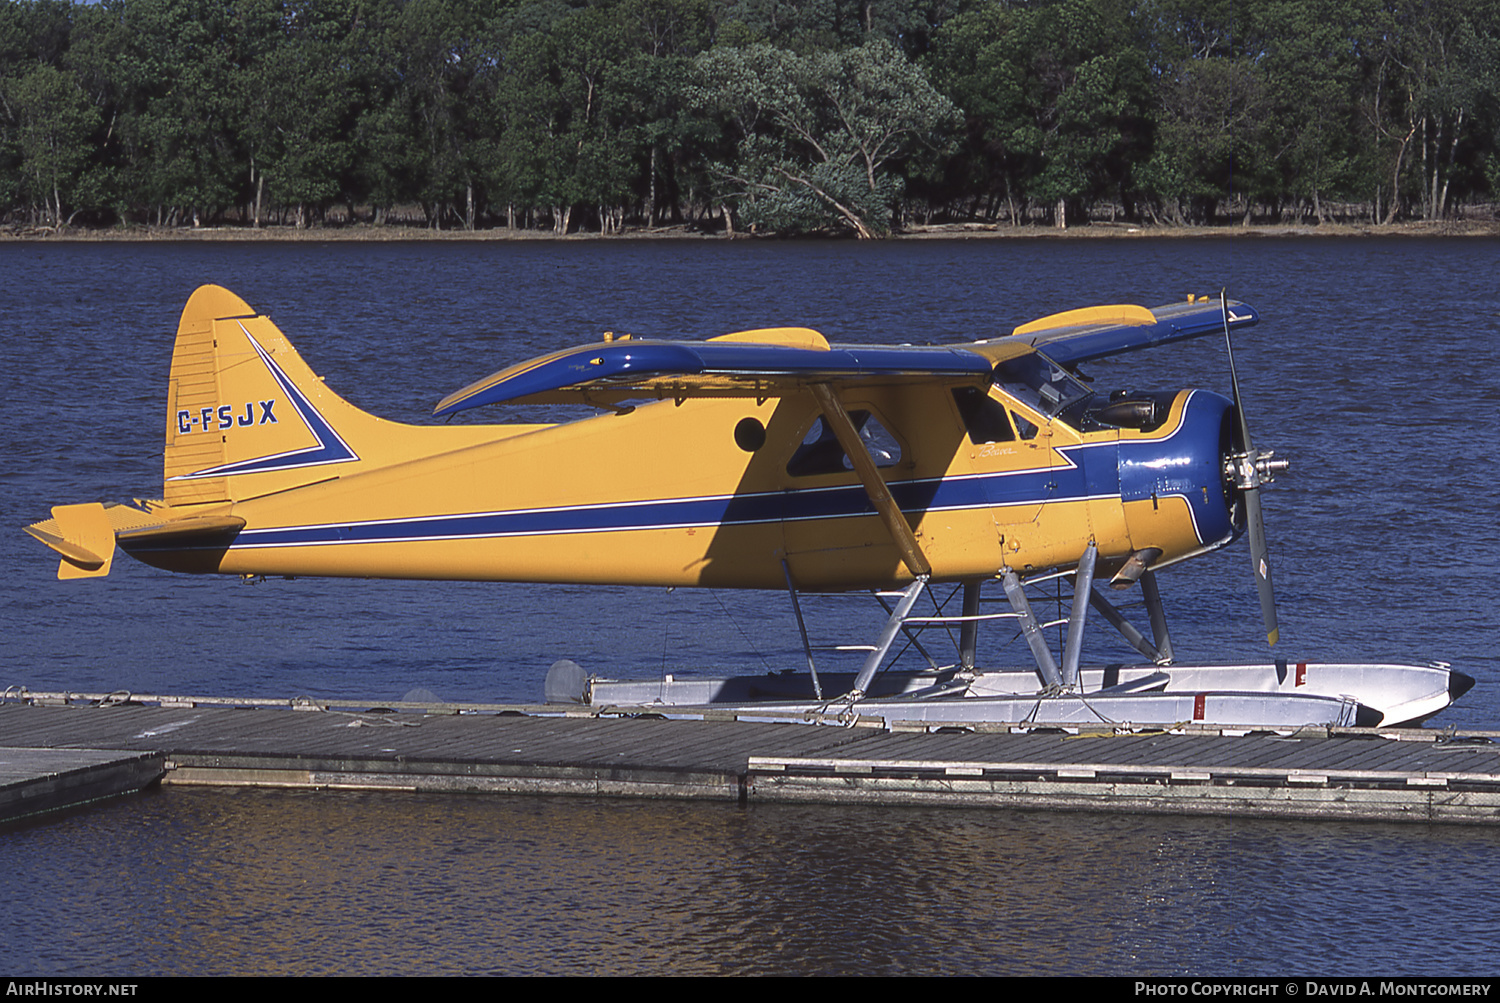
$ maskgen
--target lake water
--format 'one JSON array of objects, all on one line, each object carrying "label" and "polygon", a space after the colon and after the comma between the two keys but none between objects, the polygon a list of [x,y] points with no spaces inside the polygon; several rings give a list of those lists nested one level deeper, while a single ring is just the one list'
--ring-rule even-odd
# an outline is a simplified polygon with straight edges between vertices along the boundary
[{"label": "lake water", "polygon": [[[271,316],[329,385],[358,405],[392,419],[422,423],[440,397],[508,363],[615,331],[689,339],[783,323],[816,327],[836,341],[942,342],[994,335],[1044,313],[1106,301],[1156,304],[1223,288],[1261,310],[1262,324],[1237,338],[1237,358],[1255,438],[1294,464],[1265,494],[1285,657],[1295,660],[1449,660],[1479,685],[1429,726],[1500,728],[1495,438],[1500,429],[1500,243],[1486,240],[1212,240],[926,241],[876,244],[598,241],[458,244],[0,244],[6,458],[0,477],[3,638],[0,687],[258,696],[357,696],[378,704],[420,687],[448,700],[534,702],[553,659],[623,676],[798,664],[801,649],[784,595],[478,584],[306,580],[261,583],[167,575],[121,556],[108,580],[60,584],[48,552],[18,531],[57,503],[158,495],[166,375],[178,312],[197,284],[219,282]],[[1498,938],[1490,891],[1500,879],[1499,834],[1490,830],[971,812],[169,790],[0,835],[12,879],[0,892],[5,948],[18,973],[412,972],[1486,973]],[[1220,661],[1265,655],[1245,543],[1162,575],[1178,656]],[[1228,387],[1221,344],[1211,339],[1088,368],[1101,388]],[[844,604],[816,611],[818,629],[872,631],[877,617]],[[995,636],[981,657],[1014,663],[1025,655]],[[1125,656],[1101,633],[1098,657]]]}]

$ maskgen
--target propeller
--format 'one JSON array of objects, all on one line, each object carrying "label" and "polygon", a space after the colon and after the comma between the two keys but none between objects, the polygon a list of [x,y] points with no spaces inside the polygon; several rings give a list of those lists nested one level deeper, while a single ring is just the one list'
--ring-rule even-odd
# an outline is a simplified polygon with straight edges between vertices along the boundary
[{"label": "propeller", "polygon": [[1235,450],[1225,457],[1225,474],[1240,491],[1245,504],[1245,513],[1259,601],[1269,645],[1274,646],[1279,638],[1270,562],[1259,491],[1262,485],[1273,481],[1275,473],[1290,468],[1289,460],[1274,458],[1272,450],[1257,450],[1253,445],[1244,409],[1234,361],[1229,314],[1225,292],[1221,290],[1221,309],[1232,383],[1233,400],[1238,422]]}]

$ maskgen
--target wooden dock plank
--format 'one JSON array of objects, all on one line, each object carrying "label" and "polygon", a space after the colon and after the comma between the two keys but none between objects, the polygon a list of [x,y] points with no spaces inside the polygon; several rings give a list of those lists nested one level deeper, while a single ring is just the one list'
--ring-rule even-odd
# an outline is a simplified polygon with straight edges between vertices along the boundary
[{"label": "wooden dock plank", "polygon": [[566,793],[1043,807],[1115,811],[1238,813],[1293,817],[1382,818],[1500,822],[1500,746],[1432,741],[1384,741],[1305,729],[1296,739],[1192,733],[1012,733],[1008,731],[932,731],[698,720],[546,715],[415,713],[394,714],[161,706],[45,707],[0,702],[0,745],[28,745],[39,749],[94,748],[117,754],[161,755],[168,783],[257,784],[380,789]]}]

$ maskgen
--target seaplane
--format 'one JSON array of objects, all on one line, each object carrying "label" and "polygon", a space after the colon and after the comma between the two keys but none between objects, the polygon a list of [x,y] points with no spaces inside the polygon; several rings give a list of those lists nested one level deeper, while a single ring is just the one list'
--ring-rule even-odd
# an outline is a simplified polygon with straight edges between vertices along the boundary
[{"label": "seaplane", "polygon": [[[60,505],[25,531],[58,554],[60,580],[107,576],[117,548],[153,567],[190,574],[371,577],[786,591],[801,632],[805,664],[717,678],[608,679],[560,659],[545,677],[548,702],[685,713],[693,708],[732,708],[788,720],[847,723],[860,717],[943,727],[969,724],[1165,726],[1193,721],[1226,727],[1387,726],[1421,723],[1474,685],[1445,664],[1354,664],[1267,658],[1251,665],[1178,662],[1167,625],[1158,574],[1247,536],[1268,644],[1279,638],[1260,492],[1289,462],[1253,445],[1234,370],[1232,334],[1259,322],[1255,309],[1225,297],[1193,296],[1165,306],[1107,305],[1067,310],[964,345],[832,344],[815,330],[782,326],[687,342],[619,334],[508,366],[438,401],[435,417],[512,404],[588,404],[586,417],[554,423],[393,423],[360,410],[326,387],[273,322],[224,288],[208,285],[193,293],[180,318],[168,381],[161,498]],[[1225,339],[1232,396],[1201,389],[1095,392],[1079,367],[1106,357],[1209,335]],[[871,593],[883,608],[883,626],[844,671],[819,670],[800,602],[825,593]],[[1140,658],[1103,664],[1084,658],[1084,625],[1094,614],[1118,631]],[[1025,644],[1018,665],[985,665],[977,640],[985,625]],[[1032,597],[1051,584],[1059,617],[1044,622]],[[896,644],[922,654],[918,668],[898,668]],[[1151,636],[1133,622],[1129,593],[1139,594]]]}]

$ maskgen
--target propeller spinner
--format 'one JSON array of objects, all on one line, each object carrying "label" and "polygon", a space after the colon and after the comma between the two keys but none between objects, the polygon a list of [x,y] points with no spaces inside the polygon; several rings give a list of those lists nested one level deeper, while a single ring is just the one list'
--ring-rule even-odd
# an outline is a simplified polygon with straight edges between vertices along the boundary
[{"label": "propeller spinner", "polygon": [[1226,481],[1234,485],[1244,500],[1246,524],[1249,533],[1253,567],[1268,644],[1274,646],[1279,638],[1270,562],[1259,491],[1261,485],[1273,482],[1275,473],[1289,469],[1289,460],[1274,458],[1274,451],[1254,448],[1245,414],[1235,366],[1227,298],[1221,290],[1221,309],[1230,368],[1234,408],[1237,418],[1231,451],[1224,458]]}]

